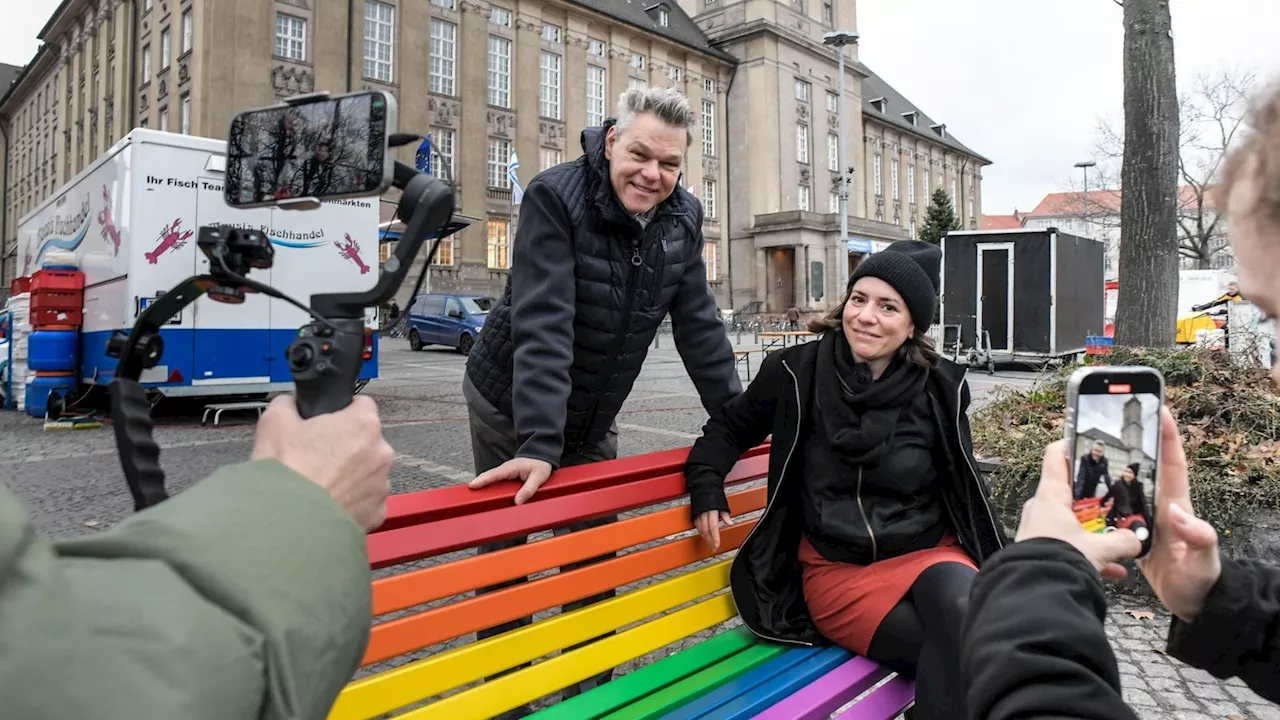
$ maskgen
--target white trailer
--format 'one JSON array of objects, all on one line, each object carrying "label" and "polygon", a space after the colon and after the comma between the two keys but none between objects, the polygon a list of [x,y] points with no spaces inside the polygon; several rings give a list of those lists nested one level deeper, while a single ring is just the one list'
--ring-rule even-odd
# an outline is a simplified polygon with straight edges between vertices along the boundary
[{"label": "white trailer", "polygon": [[[360,198],[327,202],[314,211],[268,208],[234,209],[224,203],[225,141],[136,128],[34,211],[21,218],[18,231],[19,271],[28,277],[51,258],[72,253],[86,276],[79,376],[85,384],[105,384],[111,380],[118,361],[105,355],[107,340],[115,330],[131,328],[140,312],[153,300],[190,275],[208,272],[209,262],[196,246],[201,225],[226,224],[263,230],[270,238],[275,253],[274,268],[254,271],[249,275],[306,304],[313,293],[371,290],[379,276],[378,198]],[[306,313],[283,301],[251,292],[241,305],[223,304],[202,296],[161,331],[164,348],[161,364],[143,373],[142,384],[168,396],[196,397],[292,391],[293,384],[285,354],[299,327],[307,322]],[[376,310],[370,309],[366,317],[366,359],[360,377],[363,381],[377,376]]]}]

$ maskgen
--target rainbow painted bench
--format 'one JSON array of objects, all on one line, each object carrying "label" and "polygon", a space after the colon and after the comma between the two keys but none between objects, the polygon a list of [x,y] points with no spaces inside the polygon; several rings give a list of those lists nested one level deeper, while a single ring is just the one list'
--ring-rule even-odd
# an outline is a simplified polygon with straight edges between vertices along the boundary
[{"label": "rainbow painted bench", "polygon": [[[737,487],[766,476],[768,445],[747,452],[726,480],[735,524],[722,533],[722,552],[713,554],[693,532],[686,505],[673,505],[685,495],[682,468],[688,449],[679,449],[560,470],[525,506],[512,505],[515,484],[475,491],[459,486],[392,497],[387,523],[368,539],[371,564],[379,577],[373,581],[374,623],[361,674],[395,662],[398,666],[354,679],[341,693],[329,715],[332,720],[392,717],[458,720],[490,717],[532,702],[539,720],[584,720],[594,718],[758,718],[784,720],[827,718],[837,714],[846,720],[890,720],[913,703],[913,683],[876,664],[835,647],[794,647],[763,642],[742,627],[727,628],[737,613],[728,589],[730,556],[745,540],[766,500],[765,487]],[[621,515],[617,522],[490,553],[447,557],[497,540],[536,533],[606,515]],[[611,668],[617,668],[613,681],[553,705],[541,699]],[[480,641],[468,642],[471,633],[523,616],[534,616],[533,624]],[[571,612],[542,617],[544,611],[609,590],[618,589],[618,596]],[[616,551],[618,556],[568,572],[544,572]],[[473,590],[528,576],[535,579],[501,590],[473,596]],[[648,655],[660,658],[624,675],[621,668]],[[529,663],[533,664],[489,681],[495,675]]]}]

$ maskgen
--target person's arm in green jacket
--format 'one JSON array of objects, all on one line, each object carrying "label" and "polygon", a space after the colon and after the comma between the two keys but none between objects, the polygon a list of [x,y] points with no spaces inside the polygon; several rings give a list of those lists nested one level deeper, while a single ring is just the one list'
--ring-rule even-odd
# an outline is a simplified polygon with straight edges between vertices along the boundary
[{"label": "person's arm in green jacket", "polygon": [[18,500],[0,485],[0,715],[27,720],[90,718],[97,720],[322,719],[357,667],[367,644],[371,619],[371,588],[364,529],[322,488],[272,459],[227,466],[207,479],[107,531],[85,538],[54,543],[37,535]]}]

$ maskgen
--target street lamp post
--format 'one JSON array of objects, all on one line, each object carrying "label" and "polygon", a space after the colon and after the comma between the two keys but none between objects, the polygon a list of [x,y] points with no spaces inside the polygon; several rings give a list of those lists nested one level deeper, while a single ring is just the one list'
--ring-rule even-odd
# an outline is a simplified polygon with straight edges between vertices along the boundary
[{"label": "street lamp post", "polygon": [[1097,166],[1095,161],[1083,161],[1075,163],[1074,167],[1082,169],[1083,177],[1083,210],[1085,227],[1085,231],[1088,232],[1088,219],[1089,215],[1088,210],[1088,182],[1087,177],[1089,168]]},{"label": "street lamp post", "polygon": [[824,34],[823,39],[824,44],[835,48],[838,54],[838,90],[839,94],[838,113],[838,160],[840,172],[839,196],[840,200],[840,248],[837,252],[837,281],[836,296],[842,299],[847,284],[849,259],[848,252],[848,221],[850,192],[854,171],[847,158],[845,122],[845,55],[844,46],[858,43],[859,34],[853,31],[837,30]]}]

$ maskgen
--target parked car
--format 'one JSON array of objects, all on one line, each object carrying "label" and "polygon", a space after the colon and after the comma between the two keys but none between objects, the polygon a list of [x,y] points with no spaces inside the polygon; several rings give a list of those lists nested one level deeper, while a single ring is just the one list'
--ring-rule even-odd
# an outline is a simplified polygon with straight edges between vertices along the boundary
[{"label": "parked car", "polygon": [[429,344],[452,346],[464,355],[469,353],[490,309],[497,300],[493,297],[479,295],[433,293],[418,295],[408,310],[406,333],[411,349],[417,351]]}]

